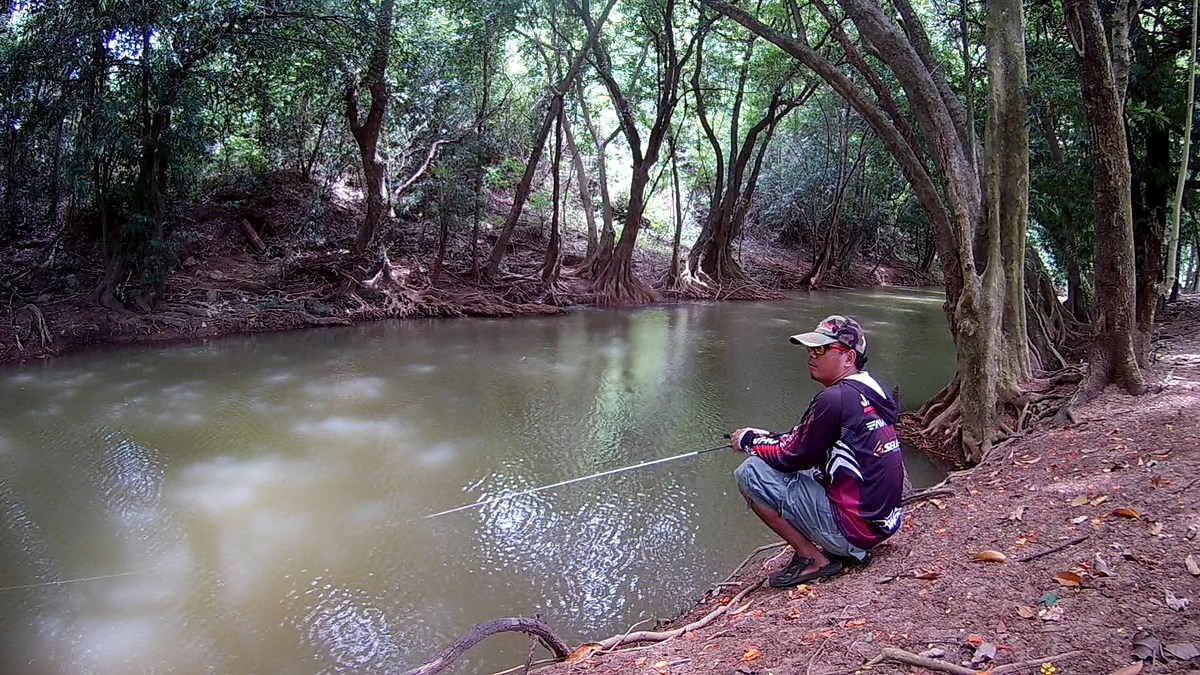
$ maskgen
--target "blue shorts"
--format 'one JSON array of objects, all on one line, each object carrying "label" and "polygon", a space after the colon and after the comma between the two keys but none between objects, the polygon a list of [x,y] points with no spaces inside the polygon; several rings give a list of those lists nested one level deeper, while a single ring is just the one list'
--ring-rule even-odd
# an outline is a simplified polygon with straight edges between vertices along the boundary
[{"label": "blue shorts", "polygon": [[815,479],[812,470],[790,473],[777,470],[758,457],[750,456],[735,471],[736,480],[743,494],[755,502],[780,514],[806,537],[829,554],[865,560],[867,552],[849,542],[838,528],[826,490]]}]

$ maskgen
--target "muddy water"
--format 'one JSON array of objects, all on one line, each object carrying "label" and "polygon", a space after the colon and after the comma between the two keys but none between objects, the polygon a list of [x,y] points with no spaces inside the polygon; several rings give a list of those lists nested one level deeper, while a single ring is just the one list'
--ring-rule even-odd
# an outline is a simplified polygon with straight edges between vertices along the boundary
[{"label": "muddy water", "polygon": [[[478,621],[540,612],[571,645],[682,609],[771,535],[743,507],[730,478],[739,458],[721,451],[543,491],[433,518],[428,513],[721,443],[721,434],[741,424],[780,428],[792,425],[817,387],[808,380],[803,351],[786,340],[835,310],[860,315],[870,337],[871,371],[913,408],[953,375],[953,351],[936,292],[888,291],[799,295],[786,302],[670,306],[510,320],[414,321],[226,340],[171,347],[106,350],[0,372],[0,672],[386,672],[421,663]],[[504,634],[473,648],[451,672],[493,672],[525,661],[527,641]],[[927,485],[941,477],[935,467],[909,456],[914,482]]]}]

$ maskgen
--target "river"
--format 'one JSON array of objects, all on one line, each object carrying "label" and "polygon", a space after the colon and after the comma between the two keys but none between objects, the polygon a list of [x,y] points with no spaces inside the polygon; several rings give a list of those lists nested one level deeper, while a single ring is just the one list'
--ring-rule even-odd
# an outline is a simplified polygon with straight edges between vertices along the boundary
[{"label": "river", "polygon": [[[512,498],[503,495],[722,444],[722,434],[745,424],[783,430],[793,425],[818,386],[808,379],[804,351],[786,340],[834,311],[858,316],[868,332],[870,369],[911,410],[954,375],[954,351],[937,292],[892,289],[798,294],[783,302],[691,304],[573,312],[564,317],[401,321],[156,347],[110,348],[0,371],[0,672],[47,673],[219,672],[224,673],[390,672],[421,663],[480,620],[540,613],[570,645],[623,632],[635,623],[673,616],[722,579],[756,546],[775,540],[745,507],[730,476],[740,457],[717,451]],[[529,646],[525,637],[508,633],[479,644],[448,672],[487,673],[523,663]],[[908,452],[909,473],[917,486],[940,480],[939,468]],[[433,513],[488,499],[483,505],[427,519]]]}]

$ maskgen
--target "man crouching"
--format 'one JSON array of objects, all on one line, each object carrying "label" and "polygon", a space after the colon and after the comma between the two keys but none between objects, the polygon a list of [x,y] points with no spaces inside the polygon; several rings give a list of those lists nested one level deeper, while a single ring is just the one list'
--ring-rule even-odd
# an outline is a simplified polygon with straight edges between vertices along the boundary
[{"label": "man crouching", "polygon": [[783,434],[755,428],[740,428],[730,434],[732,449],[751,455],[734,471],[739,487],[754,513],[795,550],[790,565],[769,577],[771,587],[781,588],[828,578],[842,570],[845,564],[867,562],[870,550],[896,532],[900,525],[904,471],[900,443],[896,435],[897,407],[884,388],[863,368],[867,360],[865,331],[853,318],[834,315],[823,320],[812,332],[791,336],[790,342],[807,347],[810,376],[825,387],[812,398],[798,425]]}]

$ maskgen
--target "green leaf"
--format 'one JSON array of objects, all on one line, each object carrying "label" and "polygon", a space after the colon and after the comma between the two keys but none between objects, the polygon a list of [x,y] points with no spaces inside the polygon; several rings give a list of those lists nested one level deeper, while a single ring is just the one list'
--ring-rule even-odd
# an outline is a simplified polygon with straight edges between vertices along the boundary
[{"label": "green leaf", "polygon": [[1039,600],[1041,604],[1048,607],[1054,605],[1057,601],[1057,597],[1053,592],[1048,592],[1042,596]]}]

